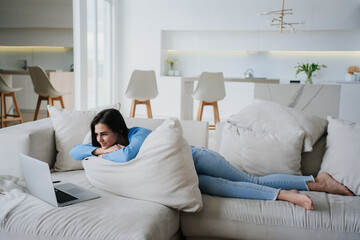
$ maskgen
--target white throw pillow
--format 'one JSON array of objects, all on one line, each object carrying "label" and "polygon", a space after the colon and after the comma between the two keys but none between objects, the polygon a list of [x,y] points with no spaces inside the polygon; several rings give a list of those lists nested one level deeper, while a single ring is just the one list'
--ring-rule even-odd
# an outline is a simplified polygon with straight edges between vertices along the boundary
[{"label": "white throw pillow", "polygon": [[228,120],[232,124],[242,127],[248,127],[259,131],[270,132],[276,132],[280,131],[293,132],[304,131],[305,133],[303,151],[308,152],[312,151],[312,147],[318,139],[322,136],[326,129],[327,125],[327,121],[319,117],[298,110],[293,108],[286,107],[277,103],[260,100],[254,100],[252,104],[249,105],[236,114],[232,115]]},{"label": "white throw pillow", "polygon": [[[59,109],[53,106],[48,105],[48,109],[55,133],[55,141],[57,153],[56,160],[54,167],[54,171],[65,171],[83,169],[81,162],[75,160],[68,155],[70,151],[74,145],[82,143],[85,136],[88,132],[90,128],[90,124],[92,120],[99,111],[79,111],[75,110]],[[113,107],[119,110],[120,104],[118,104]]]},{"label": "white throw pillow", "polygon": [[202,199],[200,191],[198,187],[198,178],[193,161],[189,143],[184,139],[182,129],[179,120],[174,118],[167,120],[148,136],[141,147],[137,157],[128,162],[124,163],[118,163],[96,157],[90,157],[82,161],[89,182],[94,186],[121,196],[150,201],[162,204],[179,210],[191,212],[202,210]]},{"label": "white throw pillow", "polygon": [[219,152],[223,156],[236,167],[246,172],[256,176],[262,176],[270,174],[290,174],[301,175],[301,159],[302,145],[304,137],[304,131],[292,132],[284,132],[268,133],[256,131],[249,129],[237,127],[229,123],[225,123],[223,130],[222,139]]},{"label": "white throw pillow", "polygon": [[321,167],[320,172],[327,172],[336,180],[349,188],[355,195],[360,195],[360,179],[359,175],[360,163],[360,123],[356,123],[342,120],[339,120],[328,117],[329,124],[328,127],[328,134],[326,140],[326,150]]}]

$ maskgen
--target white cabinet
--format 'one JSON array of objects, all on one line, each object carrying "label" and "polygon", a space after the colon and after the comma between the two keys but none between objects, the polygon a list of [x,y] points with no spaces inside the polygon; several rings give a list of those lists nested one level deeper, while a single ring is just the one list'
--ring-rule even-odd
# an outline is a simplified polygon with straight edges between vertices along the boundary
[{"label": "white cabinet", "polygon": [[360,36],[360,32],[351,30],[335,30],[331,31],[297,31],[293,33],[289,33],[281,34],[277,31],[162,31],[162,50],[197,51],[358,51],[360,48],[360,44],[358,40]]}]

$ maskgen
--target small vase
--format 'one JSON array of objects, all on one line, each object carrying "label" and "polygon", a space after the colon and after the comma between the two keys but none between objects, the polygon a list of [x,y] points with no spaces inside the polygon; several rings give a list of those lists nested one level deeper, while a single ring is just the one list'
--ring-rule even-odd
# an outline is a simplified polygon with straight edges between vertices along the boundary
[{"label": "small vase", "polygon": [[168,69],[168,76],[174,76],[174,70],[170,69],[169,71]]},{"label": "small vase", "polygon": [[310,76],[309,75],[306,79],[305,84],[312,84],[313,82],[312,81],[312,77]]}]

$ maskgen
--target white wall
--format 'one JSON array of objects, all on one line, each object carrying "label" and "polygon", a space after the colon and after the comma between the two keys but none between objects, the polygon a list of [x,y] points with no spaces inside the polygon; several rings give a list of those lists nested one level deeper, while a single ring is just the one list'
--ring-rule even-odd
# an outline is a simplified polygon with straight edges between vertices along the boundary
[{"label": "white wall", "polygon": [[41,66],[46,70],[57,70],[68,71],[70,70],[70,66],[73,62],[73,48],[51,47],[1,47],[0,45],[0,69],[15,70],[20,70],[23,64],[20,60],[27,60],[27,65],[32,66],[36,65]]},{"label": "white wall", "polygon": [[57,46],[72,47],[72,0],[0,0],[0,46]]},{"label": "white wall", "polygon": [[72,0],[0,0],[0,69],[21,69],[20,60],[27,60],[28,65],[39,65],[46,69],[55,69],[68,71],[73,61],[73,35]]},{"label": "white wall", "polygon": [[[119,42],[122,46],[118,53],[120,57],[120,68],[117,100],[123,103],[122,110],[125,114],[129,112],[130,100],[123,97],[131,74],[134,69],[154,69],[159,77],[165,73],[164,61],[169,49],[180,51],[170,53],[179,58],[178,69],[186,75],[198,75],[204,70],[223,70],[225,76],[243,76],[244,69],[252,67],[258,76],[265,77],[277,77],[285,81],[294,78],[294,64],[298,61],[312,61],[328,65],[328,69],[318,72],[320,78],[332,81],[339,81],[346,71],[349,65],[360,65],[360,4],[358,0],[337,1],[333,0],[297,0],[285,2],[285,8],[294,8],[294,15],[285,17],[290,21],[305,21],[306,25],[301,25],[295,33],[285,32],[281,34],[275,29],[269,27],[267,23],[271,18],[264,16],[258,16],[259,12],[281,9],[281,0],[195,0],[123,0],[118,3],[119,25]],[[262,52],[274,50],[299,51],[332,51],[330,55],[313,53],[296,53],[285,55]],[[256,51],[247,54],[236,52],[240,50]],[[350,53],[345,52],[333,53],[334,51],[354,51]]]}]

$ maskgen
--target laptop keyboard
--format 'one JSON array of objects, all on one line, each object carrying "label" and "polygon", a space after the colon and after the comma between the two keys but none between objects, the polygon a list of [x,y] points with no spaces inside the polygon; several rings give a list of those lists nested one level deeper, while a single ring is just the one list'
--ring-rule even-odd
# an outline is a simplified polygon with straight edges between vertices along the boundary
[{"label": "laptop keyboard", "polygon": [[67,202],[74,200],[78,199],[77,198],[66,193],[60,190],[55,188],[55,190],[57,201],[59,204]]}]

